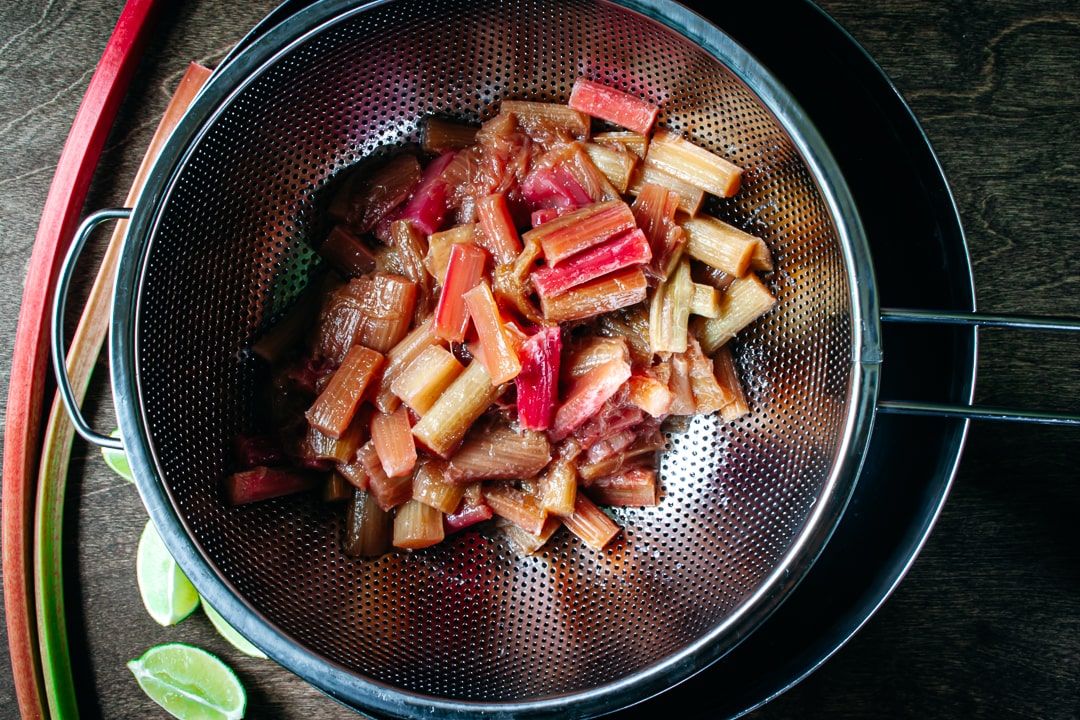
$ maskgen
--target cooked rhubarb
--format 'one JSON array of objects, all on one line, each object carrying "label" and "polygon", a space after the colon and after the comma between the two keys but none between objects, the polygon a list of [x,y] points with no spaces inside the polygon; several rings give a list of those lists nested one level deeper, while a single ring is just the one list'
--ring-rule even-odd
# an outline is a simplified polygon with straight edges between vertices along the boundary
[{"label": "cooked rhubarb", "polygon": [[554,265],[579,252],[635,228],[636,221],[628,205],[619,199],[591,204],[550,221],[528,231],[522,236],[524,240],[534,239],[541,247],[544,257],[549,265]]},{"label": "cooked rhubarb", "polygon": [[541,329],[525,340],[520,349],[521,370],[515,379],[518,419],[524,429],[543,431],[549,427],[557,400],[562,346],[561,330],[557,325]]},{"label": "cooked rhubarb", "polygon": [[[502,534],[524,554],[538,553],[562,524],[592,548],[606,548],[620,528],[598,505],[647,507],[663,501],[657,470],[668,437],[698,412],[733,420],[751,411],[727,340],[777,304],[761,274],[774,271],[774,258],[765,241],[699,212],[707,193],[726,195],[736,188],[741,173],[723,158],[665,129],[654,129],[658,108],[630,94],[582,79],[567,104],[508,100],[478,128],[430,118],[421,122],[423,148],[364,162],[333,190],[321,271],[304,296],[306,310],[288,313],[251,348],[269,367],[267,427],[276,447],[270,452],[251,451],[223,485],[235,502],[250,502],[311,487],[326,500],[346,505],[344,552],[363,558],[393,550],[420,551],[479,523]],[[590,135],[594,121],[630,128]],[[737,204],[716,206],[732,213]]]},{"label": "cooked rhubarb", "polygon": [[641,229],[635,229],[575,255],[557,266],[543,266],[531,274],[533,284],[541,298],[560,294],[572,288],[624,268],[648,263],[652,257],[650,245]]},{"label": "cooked rhubarb", "polygon": [[254,468],[234,473],[227,478],[225,484],[226,496],[230,504],[237,505],[250,503],[293,494],[313,489],[319,486],[321,479],[319,475],[287,467],[275,467],[259,466]]},{"label": "cooked rhubarb", "polygon": [[331,378],[327,386],[317,398],[306,414],[308,421],[321,432],[333,438],[340,438],[352,420],[368,388],[376,382],[384,364],[384,355],[363,346],[354,346],[346,355],[341,365]]},{"label": "cooked rhubarb", "polygon": [[541,308],[545,319],[551,322],[566,322],[590,318],[644,301],[647,293],[647,281],[641,267],[632,267],[617,271],[571,289],[559,295],[541,299]]},{"label": "cooked rhubarb", "polygon": [[461,342],[464,338],[468,323],[468,313],[465,303],[465,294],[481,282],[487,256],[484,250],[478,246],[465,244],[455,244],[450,250],[445,279],[434,314],[434,331],[437,336],[449,341]]}]

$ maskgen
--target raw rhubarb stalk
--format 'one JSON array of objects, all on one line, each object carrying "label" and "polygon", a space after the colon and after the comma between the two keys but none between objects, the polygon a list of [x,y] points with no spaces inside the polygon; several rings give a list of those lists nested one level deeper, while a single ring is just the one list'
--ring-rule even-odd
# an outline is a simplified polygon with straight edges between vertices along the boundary
[{"label": "raw rhubarb stalk", "polygon": [[233,505],[245,504],[293,494],[313,489],[319,486],[321,479],[319,475],[285,467],[274,467],[261,466],[234,473],[225,479],[225,492],[228,502]]},{"label": "raw rhubarb stalk", "polygon": [[430,547],[443,541],[444,537],[443,513],[432,507],[416,500],[409,500],[397,508],[394,516],[392,542],[393,547],[412,550]]},{"label": "raw rhubarb stalk", "polygon": [[354,346],[346,355],[341,365],[331,378],[325,389],[321,392],[305,415],[309,423],[328,436],[340,439],[352,420],[369,387],[376,383],[384,364],[384,356],[380,353],[362,346]]},{"label": "raw rhubarb stalk", "polygon": [[560,294],[572,288],[624,268],[648,263],[652,257],[650,245],[641,229],[634,229],[573,256],[558,266],[543,266],[534,271],[531,276],[534,287],[541,298]]},{"label": "raw rhubarb stalk", "polygon": [[610,518],[592,501],[582,493],[578,493],[575,503],[575,511],[570,515],[562,518],[563,524],[575,535],[587,545],[595,549],[602,549],[610,543],[620,532],[619,526]]},{"label": "raw rhubarb stalk", "polygon": [[641,134],[647,135],[651,132],[659,113],[659,107],[648,101],[624,91],[579,76],[573,85],[568,103],[570,108]]},{"label": "raw rhubarb stalk", "polygon": [[413,435],[421,445],[437,455],[446,458],[450,456],[460,443],[468,429],[501,394],[506,388],[492,384],[490,376],[482,364],[473,360],[453,382],[423,417],[412,428]]},{"label": "raw rhubarb stalk", "polygon": [[750,324],[771,310],[776,304],[776,299],[762,281],[755,274],[751,273],[744,277],[735,279],[722,296],[719,316],[712,318],[702,318],[694,323],[695,332],[705,354],[710,355]]},{"label": "raw rhubarb stalk", "polygon": [[652,135],[644,164],[656,168],[719,197],[731,197],[739,190],[742,171],[739,166],[675,133],[659,127]]},{"label": "raw rhubarb stalk", "polygon": [[532,239],[538,242],[548,265],[554,265],[581,251],[635,228],[636,224],[633,214],[627,204],[619,199],[591,204],[543,224],[526,232],[522,238],[527,242]]},{"label": "raw rhubarb stalk", "polygon": [[373,495],[367,492],[356,489],[346,515],[345,529],[343,541],[344,552],[351,557],[375,557],[383,554],[389,550],[391,546],[393,515],[379,506]]},{"label": "raw rhubarb stalk", "polygon": [[449,458],[446,470],[446,481],[457,484],[465,484],[478,480],[532,478],[551,462],[551,447],[546,435],[541,432],[516,428],[503,424],[498,424],[493,427],[477,427],[467,434],[459,449]]},{"label": "raw rhubarb stalk", "polygon": [[477,128],[466,124],[445,119],[428,116],[424,118],[421,124],[421,146],[426,152],[441,153],[448,150],[461,150],[471,146],[476,142]]},{"label": "raw rhubarb stalk", "polygon": [[398,219],[407,219],[413,222],[416,228],[426,235],[430,235],[440,229],[444,222],[448,211],[447,197],[448,191],[447,183],[442,176],[443,172],[452,161],[455,155],[454,151],[446,151],[435,159],[424,169],[423,176],[415,191],[406,204]]},{"label": "raw rhubarb stalk", "polygon": [[433,345],[425,348],[391,384],[391,389],[402,402],[420,416],[426,413],[438,398],[465,368],[451,352],[442,346]]},{"label": "raw rhubarb stalk", "polygon": [[540,502],[539,498],[514,487],[510,484],[502,482],[484,484],[484,500],[496,515],[510,521],[530,533],[539,534],[543,532],[547,514]]},{"label": "raw rhubarb stalk", "polygon": [[441,285],[445,284],[445,278],[451,250],[454,244],[479,244],[477,240],[479,233],[477,223],[467,223],[434,233],[428,237],[428,248],[424,261],[424,265],[429,274]]},{"label": "raw rhubarb stalk", "polygon": [[413,478],[412,498],[439,510],[445,514],[452,514],[458,509],[466,489],[464,485],[447,482],[446,467],[445,462],[440,459],[425,455],[418,463]]},{"label": "raw rhubarb stalk", "polygon": [[371,422],[371,439],[383,470],[390,477],[402,477],[411,473],[416,462],[417,456],[408,413],[405,407],[400,406],[390,414],[379,412],[374,413]]},{"label": "raw rhubarb stalk", "polygon": [[514,379],[521,370],[521,365],[511,341],[511,337],[505,328],[503,320],[490,287],[485,280],[481,282],[464,294],[464,302],[478,336],[478,342],[482,353],[479,355],[494,385],[500,385]]},{"label": "raw rhubarb stalk", "polygon": [[567,391],[564,401],[557,410],[549,433],[553,441],[557,442],[561,440],[599,411],[606,401],[614,395],[631,376],[631,365],[623,359],[615,359],[596,367],[574,381]]},{"label": "raw rhubarb stalk", "polygon": [[561,332],[558,326],[543,327],[523,343],[520,351],[521,371],[515,379],[518,419],[523,428],[540,431],[546,430],[551,422],[557,400],[562,346]]},{"label": "raw rhubarb stalk", "polygon": [[342,275],[349,278],[360,276],[375,270],[375,257],[373,253],[359,237],[345,227],[339,224],[332,229],[317,251],[324,258]]},{"label": "raw rhubarb stalk", "polygon": [[497,264],[512,263],[522,251],[522,243],[509,210],[505,194],[496,193],[479,199],[476,204],[476,211],[482,232],[482,243]]},{"label": "raw rhubarb stalk", "polygon": [[587,486],[586,491],[592,500],[602,506],[621,507],[643,507],[658,505],[658,489],[656,483],[656,474],[654,468],[637,466],[624,469],[614,474],[592,480]]},{"label": "raw rhubarb stalk", "polygon": [[652,350],[655,354],[684,352],[687,346],[690,306],[693,295],[693,285],[690,275],[689,262],[685,257],[677,266],[675,271],[670,279],[659,284],[654,291],[650,306],[650,316],[649,337]]},{"label": "raw rhubarb stalk", "polygon": [[551,322],[564,322],[583,319],[629,306],[645,301],[647,293],[647,281],[641,267],[631,267],[610,274],[576,287],[557,296],[541,298],[541,309],[545,318]]},{"label": "raw rhubarb stalk", "polygon": [[702,215],[685,219],[681,223],[687,234],[686,252],[692,257],[736,277],[744,277],[751,269],[751,262],[759,247],[763,244],[760,239],[711,216]]},{"label": "raw rhubarb stalk", "polygon": [[460,342],[464,339],[469,319],[468,312],[465,302],[465,295],[482,281],[486,255],[483,249],[474,245],[456,244],[451,249],[447,266],[446,278],[435,310],[434,331],[437,336],[452,342]]}]

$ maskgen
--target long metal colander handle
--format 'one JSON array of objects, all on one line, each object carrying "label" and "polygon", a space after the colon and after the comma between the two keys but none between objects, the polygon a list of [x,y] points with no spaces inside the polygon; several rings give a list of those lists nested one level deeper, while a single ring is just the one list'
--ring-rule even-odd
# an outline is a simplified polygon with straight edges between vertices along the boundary
[{"label": "long metal colander handle", "polygon": [[[970,312],[905,309],[883,309],[880,314],[881,321],[901,323],[954,325],[1052,331],[1059,332],[1080,332],[1080,321],[1076,320],[1009,314],[987,314]],[[1080,414],[1011,408],[990,407],[916,401],[880,400],[876,405],[881,412],[934,416],[940,416],[1080,426]]]}]

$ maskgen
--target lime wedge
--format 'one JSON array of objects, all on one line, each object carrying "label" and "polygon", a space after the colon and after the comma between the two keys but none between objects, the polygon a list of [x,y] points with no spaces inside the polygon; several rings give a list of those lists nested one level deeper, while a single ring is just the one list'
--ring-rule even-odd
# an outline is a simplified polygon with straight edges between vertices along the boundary
[{"label": "lime wedge", "polygon": [[204,612],[218,632],[236,648],[247,655],[258,658],[267,659],[266,655],[231,626],[225,620],[219,613],[202,598],[199,599]]},{"label": "lime wedge", "polygon": [[182,643],[171,643],[152,647],[141,657],[126,663],[142,689],[149,697],[175,717],[184,720],[236,720],[244,716],[246,705],[246,692],[233,671],[216,656],[202,649]]},{"label": "lime wedge", "polygon": [[[134,481],[132,472],[124,451],[110,448],[102,448],[101,452],[107,465],[116,473],[130,482]],[[111,433],[111,437],[118,438],[121,432],[117,429]]]},{"label": "lime wedge", "polygon": [[152,522],[147,521],[138,544],[136,564],[138,586],[145,608],[155,621],[164,626],[175,625],[191,614],[199,606],[199,596],[194,587],[173,559]]}]

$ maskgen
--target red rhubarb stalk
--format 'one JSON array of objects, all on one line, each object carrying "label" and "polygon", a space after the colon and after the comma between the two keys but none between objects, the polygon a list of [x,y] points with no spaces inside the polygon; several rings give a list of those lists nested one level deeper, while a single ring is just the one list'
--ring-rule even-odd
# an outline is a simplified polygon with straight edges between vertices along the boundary
[{"label": "red rhubarb stalk", "polygon": [[573,109],[642,134],[650,134],[659,113],[659,107],[634,95],[584,78],[578,78],[572,89],[568,104]]}]

